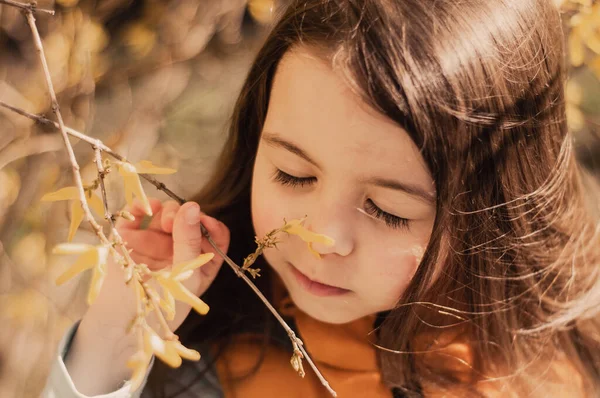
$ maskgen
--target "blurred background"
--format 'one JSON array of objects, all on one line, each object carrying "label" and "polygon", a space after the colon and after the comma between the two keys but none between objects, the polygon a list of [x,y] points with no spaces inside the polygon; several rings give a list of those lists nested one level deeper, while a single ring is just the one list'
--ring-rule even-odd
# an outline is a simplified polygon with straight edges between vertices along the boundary
[{"label": "blurred background", "polygon": [[[37,2],[39,7],[57,10],[55,15],[38,14],[37,19],[53,81],[66,125],[100,140],[131,161],[150,160],[158,165],[178,169],[177,173],[159,178],[181,197],[191,197],[210,174],[222,144],[233,104],[250,64],[284,0],[58,0]],[[39,202],[43,194],[74,183],[59,133],[0,107],[0,397],[37,397],[44,384],[51,358],[63,333],[84,312],[89,272],[57,289],[53,282],[65,267],[64,261],[49,254],[53,246],[66,240],[70,217],[68,202]],[[575,135],[579,159],[596,176],[600,175],[600,4],[590,0],[554,0],[562,7],[566,39],[569,45],[568,121]],[[22,14],[12,7],[0,5],[0,101],[52,119],[49,96],[29,28]],[[97,177],[89,144],[72,139],[85,183]],[[111,208],[124,206],[121,184],[111,180],[108,188]],[[84,222],[75,237],[75,242],[95,242],[96,238]],[[163,199],[167,196],[144,184],[147,194]]]}]

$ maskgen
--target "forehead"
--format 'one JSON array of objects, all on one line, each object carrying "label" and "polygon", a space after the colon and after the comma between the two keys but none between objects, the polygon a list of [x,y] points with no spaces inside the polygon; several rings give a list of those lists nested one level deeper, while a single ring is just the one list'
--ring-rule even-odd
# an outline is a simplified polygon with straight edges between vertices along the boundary
[{"label": "forehead", "polygon": [[350,88],[340,72],[335,71],[326,63],[305,49],[293,49],[283,57],[276,72],[271,93],[268,112],[264,127],[265,131],[274,132],[292,141],[320,160],[326,163],[377,170],[386,169],[394,170],[394,173],[388,172],[387,176],[402,175],[408,180],[431,180],[426,165],[414,143],[406,132],[392,120],[377,112],[364,103]]}]

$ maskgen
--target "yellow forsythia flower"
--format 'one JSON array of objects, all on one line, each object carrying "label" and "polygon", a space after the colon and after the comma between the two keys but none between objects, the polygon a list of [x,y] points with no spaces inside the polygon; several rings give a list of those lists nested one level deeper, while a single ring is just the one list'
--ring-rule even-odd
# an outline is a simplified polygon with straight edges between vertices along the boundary
[{"label": "yellow forsythia flower", "polygon": [[214,253],[206,253],[200,255],[194,260],[174,265],[171,270],[161,270],[152,273],[161,287],[165,298],[160,303],[161,307],[166,311],[167,320],[171,320],[174,318],[175,306],[175,299],[186,303],[193,307],[199,314],[204,315],[209,311],[209,306],[198,297],[185,288],[181,282],[191,277],[195,269],[207,263],[214,257]]},{"label": "yellow forsythia flower", "polygon": [[295,219],[285,223],[284,227],[282,227],[282,231],[292,235],[297,235],[301,239],[307,243],[309,251],[316,257],[320,259],[320,254],[312,248],[312,243],[320,243],[329,246],[333,245],[335,242],[333,239],[325,235],[316,233],[309,230],[304,227],[304,223],[307,217],[305,217],[301,219]]},{"label": "yellow forsythia flower", "polygon": [[133,201],[134,195],[142,202],[145,212],[150,216],[153,214],[147,196],[143,190],[139,176],[139,174],[172,174],[176,172],[175,169],[159,167],[155,166],[149,161],[144,160],[135,165],[125,162],[116,162],[120,174],[123,178],[125,191],[125,196],[127,203],[131,206]]},{"label": "yellow forsythia flower", "polygon": [[178,354],[173,344],[169,344],[171,341],[166,341],[159,337],[157,333],[149,327],[146,327],[144,331],[144,339],[146,344],[149,345],[153,353],[169,366],[176,368],[180,366],[182,362],[181,358]]},{"label": "yellow forsythia flower", "polygon": [[128,360],[126,366],[132,370],[131,382],[132,384],[132,391],[137,390],[141,385],[143,381],[153,354],[152,348],[149,339],[144,336],[143,341],[143,345],[142,350],[137,352]]},{"label": "yellow forsythia flower", "polygon": [[53,250],[53,254],[63,254],[67,255],[74,254],[79,254],[79,256],[73,265],[57,278],[56,284],[60,285],[71,279],[78,274],[88,269],[93,269],[93,275],[88,294],[87,301],[90,305],[94,302],[99,292],[105,277],[107,270],[107,262],[109,250],[107,246],[94,246],[89,244],[77,243],[64,243],[56,246]]},{"label": "yellow forsythia flower", "polygon": [[176,368],[180,366],[182,362],[182,358],[196,361],[200,359],[200,354],[197,350],[190,349],[184,346],[177,340],[162,340],[157,333],[145,324],[143,331],[143,346],[142,350],[137,352],[128,360],[127,365],[133,371],[131,379],[132,385],[132,391],[137,390],[141,384],[146,373],[153,354],[154,354],[169,366]]},{"label": "yellow forsythia flower", "polygon": [[[71,207],[71,221],[68,236],[68,241],[71,242],[79,226],[84,218],[84,214],[83,209],[79,200],[79,192],[77,187],[66,187],[57,191],[46,194],[40,199],[43,201],[53,201],[72,200]],[[100,216],[104,216],[104,207],[100,198],[95,194],[88,191],[86,194],[86,200],[89,207]]]}]

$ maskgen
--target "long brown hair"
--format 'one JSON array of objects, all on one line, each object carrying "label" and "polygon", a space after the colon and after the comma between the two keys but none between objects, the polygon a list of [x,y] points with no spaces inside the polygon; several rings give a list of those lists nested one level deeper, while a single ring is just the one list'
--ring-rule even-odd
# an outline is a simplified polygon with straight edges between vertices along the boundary
[{"label": "long brown hair", "polygon": [[[597,308],[600,303],[600,246],[598,221],[585,206],[582,179],[565,119],[564,83],[566,78],[563,37],[559,13],[548,0],[304,0],[293,2],[283,14],[257,56],[237,101],[228,139],[211,181],[196,199],[207,212],[221,218],[233,230],[231,253],[238,260],[253,250],[253,232],[250,215],[250,195],[252,168],[268,104],[272,81],[281,57],[293,46],[306,46],[346,77],[349,84],[366,103],[404,128],[419,147],[436,183],[437,213],[432,236],[417,272],[395,308],[387,314],[377,331],[381,371],[386,383],[410,396],[423,386],[448,387],[465,384],[465,395],[482,393],[474,384],[482,379],[511,386],[503,396],[548,395],[540,386],[542,373],[551,381],[558,369],[550,365],[560,359],[582,376],[584,389],[589,395],[600,389],[600,352]],[[213,309],[194,331],[196,338],[207,339],[207,330],[219,330],[220,335],[234,333],[232,307],[249,319],[252,312],[265,323],[270,319],[257,301],[245,296],[248,289],[233,281],[231,270],[224,269],[206,296]],[[425,336],[431,341],[452,330],[460,330],[471,348],[470,375],[467,382],[433,362],[418,342]]]}]

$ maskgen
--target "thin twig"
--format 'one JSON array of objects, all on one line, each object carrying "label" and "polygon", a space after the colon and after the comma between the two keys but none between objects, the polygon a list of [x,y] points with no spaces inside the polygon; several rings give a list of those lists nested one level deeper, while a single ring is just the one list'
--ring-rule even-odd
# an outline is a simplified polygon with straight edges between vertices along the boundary
[{"label": "thin twig", "polygon": [[337,396],[336,392],[332,389],[327,381],[318,369],[304,348],[304,345],[301,339],[297,337],[293,331],[268,300],[250,279],[246,275],[236,263],[220,249],[212,239],[210,235],[203,225],[201,224],[202,232],[211,245],[230,267],[235,272],[237,276],[244,280],[279,322],[287,333],[292,342],[297,344],[300,350],[324,387],[329,391],[331,395],[335,397]]},{"label": "thin twig", "polygon": [[[126,161],[123,157],[115,153],[107,147],[99,140],[91,138],[72,129],[67,129],[64,124],[50,75],[41,40],[35,22],[35,18],[33,14],[32,6],[24,8],[26,17],[34,38],[35,45],[41,60],[44,74],[51,98],[53,111],[57,117],[58,123],[50,122],[59,128],[69,156],[76,185],[79,193],[81,205],[85,215],[102,242],[112,248],[101,227],[94,219],[88,206],[80,173],[80,168],[77,162],[67,134],[75,136],[91,144],[96,152],[96,160],[98,167],[101,187],[105,209],[105,215],[111,226],[115,230],[112,216],[108,210],[103,178],[104,171],[101,159],[100,150],[104,150],[112,156],[122,161]],[[297,345],[325,387],[333,396],[337,396],[304,350],[302,342],[266,298],[254,284],[226,254],[222,252],[213,240],[204,225],[200,224],[202,233],[217,252],[230,266],[235,273],[246,282],[277,319],[287,332],[293,344]],[[150,182],[158,189],[166,193],[181,204],[187,202],[168,189],[165,185],[149,175],[141,174],[141,176]],[[142,283],[146,294],[156,306],[155,299],[147,291]],[[46,118],[33,116],[34,120],[41,121]],[[29,116],[25,111],[18,111],[20,115]],[[2,104],[7,108],[16,111],[16,108]],[[125,247],[124,255],[127,257],[128,252]],[[158,307],[156,312],[163,315]],[[166,324],[163,316],[162,321]]]},{"label": "thin twig", "polygon": [[[104,182],[107,172],[103,167],[101,151],[102,152],[98,144],[94,145],[95,158],[95,162],[97,166],[99,183],[105,214],[105,218],[110,225],[112,234],[116,244],[118,246],[125,257],[125,264],[126,272],[131,272],[136,264],[130,256],[126,246],[115,225],[115,218],[109,209],[106,191]],[[155,310],[156,316],[162,328],[164,329],[166,338],[170,340],[175,336],[170,329],[162,311],[156,298],[149,290],[149,288],[145,282],[136,280],[135,283],[139,283],[143,290],[146,296],[150,301]],[[140,311],[140,306],[138,306],[138,318],[143,314]]]},{"label": "thin twig", "polygon": [[18,8],[19,8],[27,12],[43,12],[52,15],[56,14],[55,13],[55,11],[46,9],[38,8],[36,2],[33,2],[29,4],[22,3],[12,0],[0,0],[0,4],[4,4]]},{"label": "thin twig", "polygon": [[[252,289],[257,296],[265,305],[286,331],[292,342],[297,344],[300,350],[311,367],[323,385],[330,393],[333,397],[338,396],[326,380],[322,375],[304,348],[301,339],[298,338],[293,331],[268,300],[233,260],[222,251],[212,239],[207,229],[200,223],[201,232],[215,250],[238,276]],[[98,140],[88,136],[70,128],[66,127],[67,133],[93,145],[120,161],[127,161],[124,157],[114,152]],[[148,174],[140,174],[141,177],[145,179],[153,185],[159,190],[164,192],[170,197],[175,200],[180,204],[186,203],[186,200],[169,190],[164,184]],[[43,124],[58,127],[58,124],[46,118],[29,113],[25,111],[6,104],[0,101],[0,105],[17,113]]]},{"label": "thin twig", "polygon": [[[42,44],[32,11],[27,9],[25,15],[32,32],[34,40],[42,65],[44,74],[52,102],[52,108],[58,120],[58,127],[60,131],[69,156],[76,186],[78,190],[80,203],[84,211],[85,217],[92,227],[102,243],[110,248],[110,251],[118,260],[120,256],[104,233],[103,229],[95,220],[88,206],[80,173],[80,168],[75,157],[73,149],[70,143],[62,117],[49,71]],[[108,210],[105,187],[104,186],[104,170],[101,162],[100,149],[98,148],[105,146],[98,140],[94,140],[87,136],[86,141],[91,142],[96,151],[96,157],[100,156],[100,160],[98,164],[101,187],[105,209],[105,213],[114,231],[116,231],[112,218]],[[125,263],[132,267],[134,267],[128,251],[119,235],[118,239],[120,242],[119,246],[125,257]],[[147,296],[151,298],[146,289],[144,289]]]},{"label": "thin twig", "polygon": [[[123,162],[129,162],[126,158],[117,153],[97,139],[92,138],[71,128],[64,126],[67,134],[86,142],[93,146],[96,145],[104,152],[116,159]],[[60,128],[58,123],[42,116],[34,114],[8,104],[0,100],[0,106],[1,106],[23,116],[35,121],[40,124],[46,126],[53,126],[58,129]],[[173,192],[163,183],[157,180],[149,174],[139,174],[158,189],[164,192],[170,197],[180,203],[185,203],[185,200]]]},{"label": "thin twig", "polygon": [[102,242],[107,245],[110,245],[110,241],[105,236],[101,226],[95,220],[90,210],[85,197],[85,192],[81,176],[79,172],[80,168],[78,164],[71,144],[68,137],[59,106],[51,78],[44,51],[41,39],[35,22],[35,18],[31,10],[26,10],[25,15],[33,35],[35,46],[42,64],[44,75],[52,103],[52,109],[56,116],[58,121],[58,126],[62,136],[71,164],[75,182],[79,195],[79,199],[86,218]]}]

